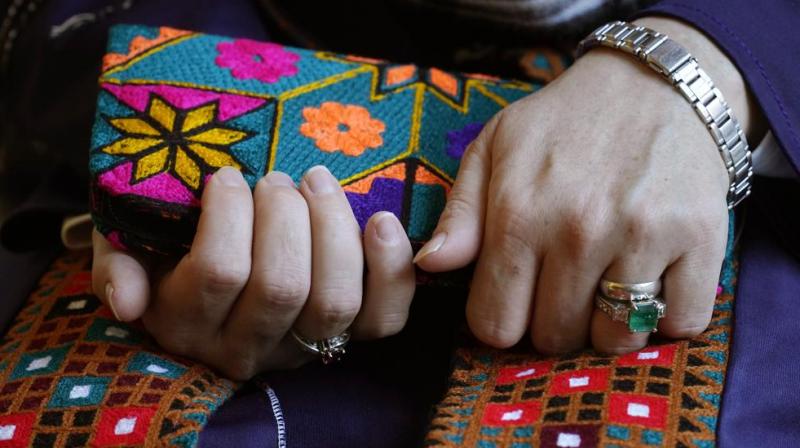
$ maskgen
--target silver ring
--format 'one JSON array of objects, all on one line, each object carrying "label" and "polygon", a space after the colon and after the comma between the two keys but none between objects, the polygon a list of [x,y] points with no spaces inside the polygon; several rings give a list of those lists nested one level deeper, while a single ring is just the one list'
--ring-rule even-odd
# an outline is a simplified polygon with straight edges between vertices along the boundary
[{"label": "silver ring", "polygon": [[595,300],[596,307],[610,316],[612,320],[625,323],[631,333],[646,332],[656,332],[658,321],[663,318],[666,312],[666,304],[660,297],[650,297],[639,300],[618,300],[597,294]]},{"label": "silver ring", "polygon": [[339,335],[329,338],[316,341],[310,340],[300,335],[296,331],[291,330],[291,334],[298,343],[300,344],[304,351],[320,356],[323,363],[328,364],[335,362],[340,361],[346,353],[346,346],[350,339],[350,333],[347,331]]},{"label": "silver ring", "polygon": [[607,298],[624,301],[634,301],[653,298],[660,295],[662,283],[660,279],[651,282],[639,283],[630,283],[616,282],[600,279],[599,291],[601,295]]}]

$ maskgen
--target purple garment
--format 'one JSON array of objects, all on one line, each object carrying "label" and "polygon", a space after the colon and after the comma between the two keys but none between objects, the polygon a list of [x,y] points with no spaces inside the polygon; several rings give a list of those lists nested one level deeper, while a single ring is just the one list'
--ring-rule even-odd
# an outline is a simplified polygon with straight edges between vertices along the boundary
[{"label": "purple garment", "polygon": [[795,0],[769,0],[765,1],[741,0],[712,0],[694,1],[664,0],[638,15],[660,14],[682,19],[706,33],[729,57],[739,69],[757,101],[763,110],[770,128],[796,171],[800,174],[800,83],[796,80],[800,67],[800,4]]},{"label": "purple garment", "polygon": [[762,180],[756,184],[756,192],[746,214],[736,301],[732,348],[722,403],[718,433],[718,442],[720,447],[762,446],[779,447],[800,446],[800,388],[796,387],[800,374],[800,324],[800,260],[797,256],[798,247],[788,247],[786,230],[791,227],[796,231],[800,226],[800,214],[797,207],[786,207],[787,203],[797,204],[800,200],[800,185],[792,181]]},{"label": "purple garment", "polygon": [[[351,344],[343,362],[329,366],[313,363],[296,370],[270,373],[263,378],[271,388],[285,423],[284,440],[288,447],[348,448],[357,447],[405,448],[422,444],[431,408],[444,393],[456,337],[463,322],[463,313],[454,310],[463,309],[464,290],[421,288],[412,307],[410,319],[403,332],[396,336],[378,341]],[[250,389],[237,395],[212,415],[208,425],[200,434],[199,447],[227,446],[234,439],[236,448],[258,448],[278,446],[277,420],[273,412],[274,403],[262,390]]]}]

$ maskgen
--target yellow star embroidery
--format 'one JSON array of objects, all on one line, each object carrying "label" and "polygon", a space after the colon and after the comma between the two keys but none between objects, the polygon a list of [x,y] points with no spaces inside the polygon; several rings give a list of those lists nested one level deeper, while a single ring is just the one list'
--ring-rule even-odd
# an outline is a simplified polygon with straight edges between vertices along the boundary
[{"label": "yellow star embroidery", "polygon": [[175,108],[157,96],[152,95],[147,110],[138,116],[107,119],[109,123],[122,134],[122,138],[101,149],[107,154],[125,156],[136,160],[132,181],[137,182],[166,171],[170,171],[186,185],[195,191],[199,189],[203,175],[225,166],[231,166],[241,170],[242,166],[230,153],[230,146],[251,137],[249,133],[224,126],[217,119],[218,103],[211,103],[187,110]]}]

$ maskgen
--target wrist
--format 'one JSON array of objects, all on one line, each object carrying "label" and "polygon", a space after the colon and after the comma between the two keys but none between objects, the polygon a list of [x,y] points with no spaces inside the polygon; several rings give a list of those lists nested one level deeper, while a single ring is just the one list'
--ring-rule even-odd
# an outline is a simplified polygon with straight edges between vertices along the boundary
[{"label": "wrist", "polygon": [[645,17],[637,20],[633,23],[651,28],[665,34],[686,48],[698,61],[700,65],[709,75],[715,84],[720,90],[739,121],[748,140],[753,145],[757,145],[766,132],[766,126],[764,118],[759,106],[750,93],[746,83],[736,66],[718,46],[701,31],[687,23],[679,20],[663,17]]}]

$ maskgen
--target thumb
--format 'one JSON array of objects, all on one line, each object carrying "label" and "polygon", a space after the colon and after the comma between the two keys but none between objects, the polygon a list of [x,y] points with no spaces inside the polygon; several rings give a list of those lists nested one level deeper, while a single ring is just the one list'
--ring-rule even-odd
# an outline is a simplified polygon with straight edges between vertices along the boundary
[{"label": "thumb", "polygon": [[148,305],[150,288],[147,270],[142,261],[127,252],[116,249],[95,229],[93,235],[93,257],[92,276],[93,290],[103,303],[107,305],[118,320],[126,322],[138,319],[144,312]]},{"label": "thumb", "polygon": [[465,152],[453,187],[448,197],[446,206],[431,239],[421,248],[414,259],[415,263],[425,271],[438,272],[453,270],[463,267],[475,260],[481,245],[487,193],[491,173],[490,146],[497,124],[499,115],[496,115],[484,128],[477,138],[472,142]]}]

